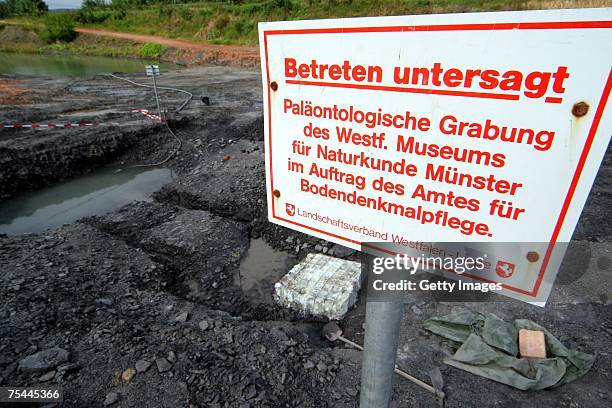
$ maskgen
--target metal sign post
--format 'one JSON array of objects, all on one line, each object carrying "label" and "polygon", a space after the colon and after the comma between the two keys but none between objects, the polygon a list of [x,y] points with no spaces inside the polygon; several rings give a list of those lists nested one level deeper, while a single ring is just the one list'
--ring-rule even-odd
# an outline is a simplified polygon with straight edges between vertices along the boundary
[{"label": "metal sign post", "polygon": [[151,76],[153,80],[153,85],[155,96],[158,113],[160,120],[161,122],[162,120],[162,115],[160,107],[158,95],[156,85],[156,76],[160,75],[159,65],[146,65],[145,67],[147,76]]},{"label": "metal sign post", "polygon": [[387,408],[391,399],[397,349],[404,304],[397,302],[367,302],[366,313],[364,348],[361,383],[360,408]]}]

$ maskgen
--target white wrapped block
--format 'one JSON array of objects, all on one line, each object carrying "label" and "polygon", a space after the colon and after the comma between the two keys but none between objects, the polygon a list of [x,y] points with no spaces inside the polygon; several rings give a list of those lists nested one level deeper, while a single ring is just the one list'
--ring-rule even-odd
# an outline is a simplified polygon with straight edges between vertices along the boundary
[{"label": "white wrapped block", "polygon": [[361,284],[361,267],[360,262],[348,261],[320,254],[309,254],[303,261],[292,268],[280,281],[275,284],[275,290],[274,299],[279,305],[317,316],[324,316],[332,320],[342,319],[349,309],[356,301]]}]

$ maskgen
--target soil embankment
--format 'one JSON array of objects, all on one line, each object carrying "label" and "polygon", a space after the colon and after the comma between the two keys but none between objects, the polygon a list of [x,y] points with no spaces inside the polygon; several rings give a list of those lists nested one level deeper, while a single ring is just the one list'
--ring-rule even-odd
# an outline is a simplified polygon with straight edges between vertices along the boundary
[{"label": "soil embankment", "polygon": [[181,62],[190,65],[208,63],[215,63],[225,65],[232,65],[248,67],[255,67],[259,65],[259,48],[255,47],[228,45],[220,45],[207,43],[173,39],[157,36],[117,32],[105,30],[82,28],[76,28],[77,32],[90,35],[117,38],[132,41],[136,43],[157,43],[169,48],[170,52],[164,57],[167,58],[173,53],[181,55]]},{"label": "soil embankment", "polygon": [[[259,47],[212,44],[202,41],[198,42],[192,41],[173,39],[157,36],[127,33],[96,29],[82,28],[75,29],[79,34],[75,40],[69,43],[46,44],[32,28],[9,23],[0,23],[0,52],[14,52],[83,55],[124,57],[149,59],[153,58],[186,66],[202,65],[207,64],[228,65],[249,68],[259,68]],[[154,57],[142,54],[141,47],[148,42],[163,45],[163,50],[160,54]]]}]

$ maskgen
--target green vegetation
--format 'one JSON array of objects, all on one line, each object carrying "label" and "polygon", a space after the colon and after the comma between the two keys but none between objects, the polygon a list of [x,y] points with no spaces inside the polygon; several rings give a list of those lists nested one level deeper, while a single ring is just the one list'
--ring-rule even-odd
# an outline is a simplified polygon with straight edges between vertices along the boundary
[{"label": "green vegetation", "polygon": [[73,19],[70,15],[63,13],[51,13],[44,17],[44,28],[40,34],[40,36],[45,42],[50,43],[60,41],[69,42],[75,39],[77,35],[74,29],[74,23]]},{"label": "green vegetation", "polygon": [[106,4],[104,0],[85,0],[76,15],[76,19],[79,23],[86,24],[97,24],[102,23],[108,20],[120,20],[125,18],[126,12],[124,8],[120,7],[111,7],[110,5]]},{"label": "green vegetation", "polygon": [[74,41],[67,43],[62,42],[58,43],[48,44],[42,40],[38,34],[33,30],[11,25],[5,26],[0,25],[0,52],[12,52],[66,54],[120,57],[135,57],[140,58],[139,45],[127,40],[105,37],[83,35],[79,35]]},{"label": "green vegetation", "polygon": [[446,8],[454,10],[471,10],[518,8],[527,1],[519,0],[514,3],[503,0],[413,0],[409,1],[393,0],[301,0],[249,0],[228,2],[213,1],[173,5],[168,2],[157,2],[151,5],[149,0],[115,0],[107,9],[119,8],[125,11],[125,17],[121,18],[113,17],[92,25],[99,28],[143,34],[154,34],[172,38],[206,41],[215,43],[256,45],[258,41],[257,23],[261,21],[360,16],[413,14],[418,13],[429,13]]},{"label": "green vegetation", "polygon": [[0,18],[5,18],[11,16],[41,16],[47,13],[48,9],[43,0],[0,0]]},{"label": "green vegetation", "polygon": [[77,41],[69,43],[59,43],[42,46],[37,48],[34,52],[45,54],[49,53],[54,54],[64,54],[87,55],[96,56],[119,57],[138,57],[138,47],[129,42],[112,44],[112,41],[106,44],[92,44],[90,41],[82,42]]},{"label": "green vegetation", "polygon": [[[510,10],[568,7],[591,7],[604,6],[609,0],[416,0],[280,0],[183,1],[176,5],[174,0],[112,0],[108,5],[102,0],[85,0],[82,9],[75,13],[69,13],[79,26],[150,35],[158,35],[166,37],[226,44],[256,45],[258,41],[257,23],[261,21],[352,17],[363,16],[400,15],[456,12]],[[13,22],[32,24],[37,19],[30,17],[16,17]],[[38,2],[42,0],[0,0],[0,4],[8,2]]]},{"label": "green vegetation", "polygon": [[[181,0],[182,4],[176,4],[175,0],[112,0],[108,3],[103,0],[85,0],[81,9],[75,12],[48,13],[52,15],[63,15],[68,17],[61,23],[66,27],[68,18],[80,27],[97,28],[125,32],[223,44],[258,45],[257,23],[263,21],[353,17],[368,16],[421,14],[478,11],[485,11],[607,6],[610,0],[376,0],[230,0],[223,1]],[[42,16],[47,10],[42,0],[0,0],[0,16],[12,15],[10,22],[40,33],[45,32],[47,24]],[[154,49],[149,47],[137,50],[136,55],[159,56],[165,49]]]},{"label": "green vegetation", "polygon": [[153,43],[146,43],[140,47],[139,51],[139,55],[143,58],[158,58],[162,56],[165,52],[166,48],[159,44]]}]

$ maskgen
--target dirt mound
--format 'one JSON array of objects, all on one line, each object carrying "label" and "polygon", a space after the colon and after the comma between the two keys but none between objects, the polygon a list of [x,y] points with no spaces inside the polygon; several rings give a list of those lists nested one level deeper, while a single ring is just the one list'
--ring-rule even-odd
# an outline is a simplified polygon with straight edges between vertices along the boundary
[{"label": "dirt mound", "polygon": [[0,79],[0,104],[13,105],[24,105],[29,103],[28,94],[29,92],[21,87],[19,80],[7,79]]}]

